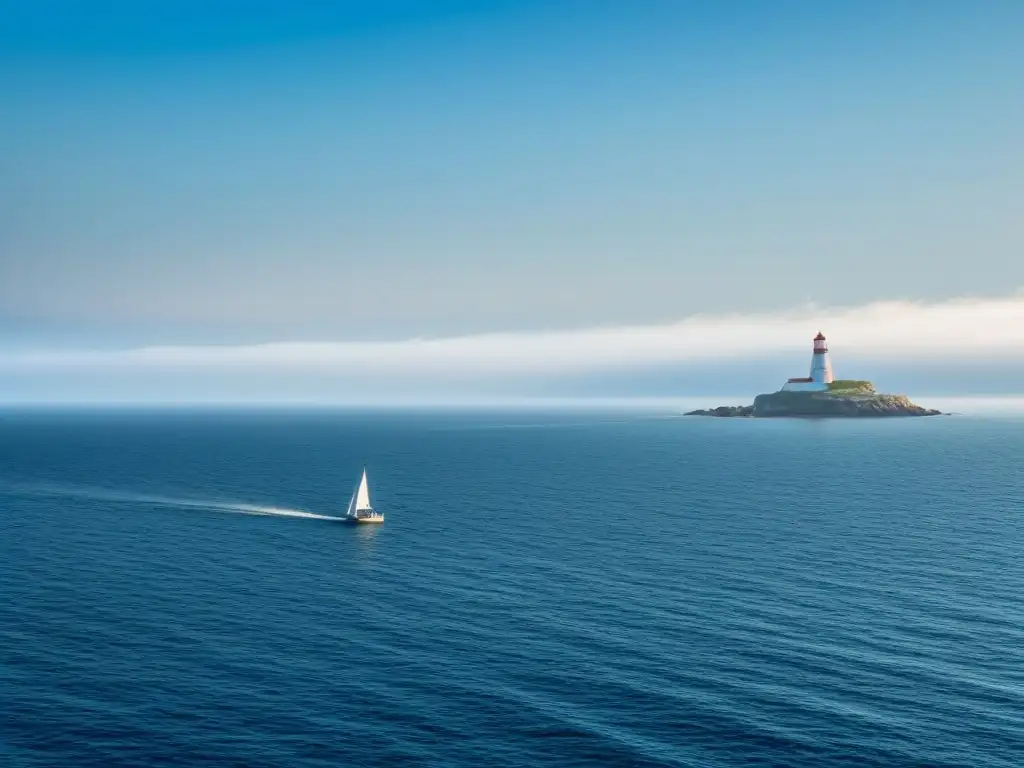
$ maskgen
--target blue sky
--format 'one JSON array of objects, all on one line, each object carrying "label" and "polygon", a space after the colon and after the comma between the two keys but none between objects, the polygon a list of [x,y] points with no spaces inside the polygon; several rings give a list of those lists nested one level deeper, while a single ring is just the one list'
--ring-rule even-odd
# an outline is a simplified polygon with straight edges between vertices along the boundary
[{"label": "blue sky", "polygon": [[[8,350],[137,348],[152,345],[259,344],[277,342],[373,342],[514,332],[542,339],[551,331],[674,324],[698,316],[763,316],[807,306],[858,307],[882,300],[940,303],[965,296],[1001,300],[1021,288],[1024,193],[1023,5],[1016,2],[501,2],[184,2],[9,3],[0,4],[0,143],[0,346]],[[121,393],[130,378],[97,371]],[[19,388],[37,380],[19,372]]]}]

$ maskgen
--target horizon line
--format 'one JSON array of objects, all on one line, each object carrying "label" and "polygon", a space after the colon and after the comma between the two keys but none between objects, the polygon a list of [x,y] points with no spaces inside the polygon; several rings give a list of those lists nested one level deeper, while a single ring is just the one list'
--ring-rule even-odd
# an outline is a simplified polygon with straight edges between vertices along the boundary
[{"label": "horizon line", "polygon": [[[695,403],[722,400],[751,401],[757,395],[738,395],[713,394],[705,395],[604,397],[600,396],[558,397],[430,398],[417,399],[399,398],[374,400],[355,398],[349,400],[245,399],[207,399],[185,400],[122,398],[117,399],[45,400],[0,400],[0,411],[41,410],[178,410],[197,409],[252,410],[269,409],[327,411],[372,410],[474,410],[494,408],[583,408],[612,409],[685,408]],[[1016,403],[1024,410],[1024,391],[1017,393],[974,395],[931,393],[913,395],[914,399],[951,402]],[[726,404],[742,404],[714,402],[709,407]]]}]

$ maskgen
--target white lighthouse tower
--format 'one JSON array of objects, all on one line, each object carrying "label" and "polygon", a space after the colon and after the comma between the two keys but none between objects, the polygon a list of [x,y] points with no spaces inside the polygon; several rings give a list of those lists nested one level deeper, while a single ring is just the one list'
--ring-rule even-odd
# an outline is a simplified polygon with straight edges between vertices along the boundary
[{"label": "white lighthouse tower", "polygon": [[834,379],[825,336],[820,331],[813,341],[813,351],[809,377],[790,378],[783,387],[782,391],[801,391],[810,392],[827,390],[829,385]]},{"label": "white lighthouse tower", "polygon": [[834,380],[825,336],[819,331],[813,342],[813,352],[810,373],[810,377],[815,383],[828,384]]}]

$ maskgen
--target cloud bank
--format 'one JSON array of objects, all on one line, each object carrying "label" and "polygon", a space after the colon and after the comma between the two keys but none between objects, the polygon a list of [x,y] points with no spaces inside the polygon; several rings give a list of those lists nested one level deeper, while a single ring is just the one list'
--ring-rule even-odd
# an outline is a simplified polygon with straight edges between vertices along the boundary
[{"label": "cloud bank", "polygon": [[157,346],[115,350],[20,351],[0,355],[0,370],[27,372],[60,369],[152,371],[301,371],[361,375],[438,375],[442,376],[570,374],[659,364],[774,357],[807,351],[812,337],[819,329],[828,336],[832,350],[850,356],[912,360],[1024,359],[1024,295],[995,299],[960,299],[937,303],[893,301],[846,308],[802,308],[784,312],[748,315],[694,316],[673,324],[527,333],[500,333],[445,338],[374,342],[287,342],[245,345]]}]

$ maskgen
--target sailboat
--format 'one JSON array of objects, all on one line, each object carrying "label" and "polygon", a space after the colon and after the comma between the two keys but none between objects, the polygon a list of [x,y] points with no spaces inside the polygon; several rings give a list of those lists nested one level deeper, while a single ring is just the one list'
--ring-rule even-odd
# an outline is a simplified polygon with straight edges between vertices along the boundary
[{"label": "sailboat", "polygon": [[345,522],[356,524],[364,524],[383,523],[384,515],[374,510],[370,500],[366,471],[364,467],[361,479],[350,500],[345,518]]}]

